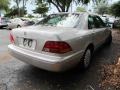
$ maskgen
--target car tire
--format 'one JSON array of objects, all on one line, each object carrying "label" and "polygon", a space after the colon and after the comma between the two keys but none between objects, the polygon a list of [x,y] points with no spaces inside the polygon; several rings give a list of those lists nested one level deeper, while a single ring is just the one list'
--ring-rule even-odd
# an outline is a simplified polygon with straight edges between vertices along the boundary
[{"label": "car tire", "polygon": [[90,66],[92,55],[92,50],[89,48],[88,47],[85,51],[85,52],[82,58],[81,57],[80,68],[81,69],[85,71],[87,68],[88,70],[89,65]]},{"label": "car tire", "polygon": [[8,25],[6,28],[8,30],[12,30],[11,27],[10,29]]},{"label": "car tire", "polygon": [[107,38],[105,43],[106,45],[110,45],[112,42],[112,35],[110,34],[108,38]]},{"label": "car tire", "polygon": [[21,28],[21,26],[19,25],[17,25],[17,28]]}]

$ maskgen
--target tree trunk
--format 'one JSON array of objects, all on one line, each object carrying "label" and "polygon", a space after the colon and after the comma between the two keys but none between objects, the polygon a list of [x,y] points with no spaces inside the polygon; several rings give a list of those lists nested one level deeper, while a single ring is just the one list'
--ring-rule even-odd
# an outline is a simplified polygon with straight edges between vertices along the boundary
[{"label": "tree trunk", "polygon": [[65,10],[66,12],[65,7],[63,7],[61,8],[62,12],[65,12]]},{"label": "tree trunk", "polygon": [[21,14],[20,9],[18,6],[18,14],[19,18]]},{"label": "tree trunk", "polygon": [[1,16],[1,9],[0,11],[0,18]]},{"label": "tree trunk", "polygon": [[16,1],[16,2],[18,10],[18,15],[20,18],[20,11],[19,2],[20,4],[19,0]]},{"label": "tree trunk", "polygon": [[24,16],[25,5],[25,1],[23,0],[23,9],[22,16]]},{"label": "tree trunk", "polygon": [[57,5],[53,2],[51,2],[57,9],[60,13],[61,11],[58,5]]},{"label": "tree trunk", "polygon": [[[56,7],[59,12],[68,12],[70,7],[70,5],[72,1],[72,0],[68,3],[67,2],[66,4],[67,0],[64,1],[64,3],[60,4],[59,0],[56,0],[56,3],[55,1],[51,1],[52,4]],[[68,4],[68,5],[67,6],[67,4]]]},{"label": "tree trunk", "polygon": [[[72,5],[72,4],[69,4],[68,7],[66,8],[66,12],[68,12],[69,11],[70,5]],[[71,12],[72,12],[72,8],[71,8]],[[71,6],[72,7],[72,6]]]}]

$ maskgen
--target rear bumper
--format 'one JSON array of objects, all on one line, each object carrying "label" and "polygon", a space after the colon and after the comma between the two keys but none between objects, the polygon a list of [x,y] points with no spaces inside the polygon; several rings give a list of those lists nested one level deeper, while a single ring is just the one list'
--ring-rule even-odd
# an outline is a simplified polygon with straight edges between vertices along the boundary
[{"label": "rear bumper", "polygon": [[34,52],[27,50],[21,48],[14,45],[8,45],[8,47],[10,54],[18,59],[20,59],[22,61],[30,64],[40,68],[43,69],[50,71],[58,72],[67,70],[68,69],[73,67],[80,62],[80,58],[82,57],[83,53],[83,51],[81,51],[77,53],[67,56],[62,57],[56,56],[52,56],[39,53]]},{"label": "rear bumper", "polygon": [[7,27],[8,25],[7,24],[3,24],[3,26],[1,23],[0,27]]}]

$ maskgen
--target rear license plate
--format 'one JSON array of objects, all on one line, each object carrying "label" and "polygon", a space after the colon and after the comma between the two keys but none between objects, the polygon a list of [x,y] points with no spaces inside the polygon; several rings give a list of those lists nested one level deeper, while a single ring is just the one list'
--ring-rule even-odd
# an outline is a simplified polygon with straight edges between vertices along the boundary
[{"label": "rear license plate", "polygon": [[36,46],[36,41],[32,39],[24,38],[20,38],[18,39],[19,45],[19,46],[30,49],[33,49],[34,50]]}]

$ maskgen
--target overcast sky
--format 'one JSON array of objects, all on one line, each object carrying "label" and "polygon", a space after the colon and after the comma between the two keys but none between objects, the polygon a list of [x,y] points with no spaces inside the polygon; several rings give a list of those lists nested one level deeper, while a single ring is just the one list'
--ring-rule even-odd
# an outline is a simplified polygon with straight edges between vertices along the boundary
[{"label": "overcast sky", "polygon": [[[36,5],[31,2],[28,2],[26,6],[28,13],[30,14],[34,13],[32,11],[35,9]],[[49,10],[49,13],[53,13],[58,11],[57,10],[53,5],[51,7],[53,8]],[[109,0],[110,5],[111,4],[118,1],[120,0]],[[73,9],[72,7],[73,10],[71,11],[75,11],[76,7],[77,6],[73,4]],[[88,9],[92,8],[92,4],[89,4],[89,7],[87,7]],[[11,2],[11,7],[15,5],[15,3],[13,2]],[[32,1],[34,0],[30,0]]]}]

